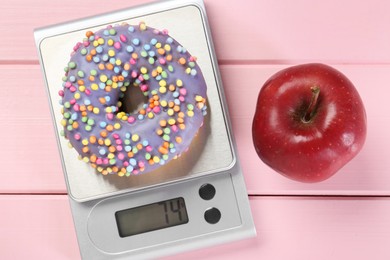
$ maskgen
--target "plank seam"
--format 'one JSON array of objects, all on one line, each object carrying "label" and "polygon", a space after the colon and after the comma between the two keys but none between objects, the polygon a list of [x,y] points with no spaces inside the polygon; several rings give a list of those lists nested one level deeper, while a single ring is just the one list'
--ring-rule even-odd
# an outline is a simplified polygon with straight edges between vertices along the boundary
[{"label": "plank seam", "polygon": [[[297,64],[319,62],[334,65],[340,65],[361,66],[390,66],[390,61],[353,61],[331,60],[315,60],[311,59],[305,60],[290,60],[274,59],[276,60],[268,59],[239,60],[223,59],[218,59],[218,63],[220,66],[231,65],[240,65],[244,66],[255,65],[271,66],[282,65],[293,65]],[[39,65],[39,60],[0,60],[0,65]]]},{"label": "plank seam", "polygon": [[[295,194],[262,194],[250,194],[247,196],[252,197],[282,197],[303,198],[390,198],[390,195],[334,195],[336,194],[328,195],[313,195],[307,194],[309,195]],[[50,195],[60,195],[58,196],[68,195],[68,193],[64,192],[56,192],[52,193],[48,192],[21,192],[13,193],[7,192],[9,193],[0,193],[0,196],[11,196],[9,195],[18,196],[23,196],[28,195],[35,196]]]},{"label": "plank seam", "polygon": [[304,197],[311,198],[390,198],[390,195],[349,195],[325,194],[250,194],[249,197],[299,197],[306,198]]},{"label": "plank seam", "polygon": [[32,196],[38,195],[36,196],[41,195],[68,195],[67,193],[57,192],[52,193],[48,192],[39,193],[37,192],[19,192],[13,193],[9,192],[7,193],[0,193],[0,196],[8,196],[13,195],[17,196],[19,195],[23,196],[24,195],[34,195]]}]

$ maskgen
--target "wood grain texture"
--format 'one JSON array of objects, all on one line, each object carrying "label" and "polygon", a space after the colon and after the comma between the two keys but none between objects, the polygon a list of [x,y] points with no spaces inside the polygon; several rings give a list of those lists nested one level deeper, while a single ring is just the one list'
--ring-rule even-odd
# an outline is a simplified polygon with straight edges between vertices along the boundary
[{"label": "wood grain texture", "polygon": [[38,65],[1,65],[0,78],[13,78],[18,79],[18,84],[3,84],[0,88],[1,95],[0,96],[0,121],[2,125],[0,132],[2,147],[0,154],[2,168],[0,175],[4,178],[0,185],[0,193],[36,193],[65,192],[65,187],[61,169],[61,165],[49,109],[49,105],[44,86],[43,76]]},{"label": "wood grain texture", "polygon": [[[292,260],[313,259],[321,260],[336,259],[345,259],[364,260],[368,259],[385,260],[390,259],[390,248],[383,243],[390,240],[390,199],[323,198],[269,197],[251,197],[250,202],[258,234],[257,238],[249,239],[203,250],[199,250],[163,259],[211,260],[256,259],[288,259]],[[67,197],[59,195],[55,196],[48,195],[44,196],[4,196],[0,197],[0,206],[3,210],[0,216],[0,259],[70,259],[75,260],[80,258]]]},{"label": "wood grain texture", "polygon": [[[390,181],[389,138],[390,116],[386,114],[390,65],[390,38],[388,32],[390,4],[384,0],[359,1],[263,0],[205,0],[209,20],[219,62],[235,135],[249,194],[251,206],[258,234],[257,238],[165,258],[170,259],[289,259],[294,260],[311,259],[326,260],[330,259],[381,260],[390,259],[390,197],[355,197],[285,196],[290,195],[349,195],[390,196]],[[80,259],[77,243],[67,196],[52,194],[66,193],[58,151],[33,36],[33,29],[40,27],[152,2],[154,0],[81,1],[16,0],[0,2],[0,32],[3,37],[0,43],[0,158],[0,259]],[[338,174],[327,181],[317,184],[302,184],[291,181],[275,173],[257,158],[251,141],[251,125],[258,92],[261,86],[272,74],[288,65],[305,62],[325,62],[341,70],[355,83],[366,106],[368,117],[368,137],[362,152]]]},{"label": "wood grain texture", "polygon": [[[262,84],[275,72],[285,67],[285,65],[221,65],[221,73],[239,153],[249,193],[260,195],[264,194],[371,195],[390,195],[390,177],[388,173],[390,169],[389,153],[390,139],[385,137],[390,130],[390,116],[380,111],[386,111],[388,89],[382,83],[390,81],[390,66],[380,65],[340,65],[334,66],[346,74],[355,84],[363,99],[366,108],[368,120],[368,134],[366,143],[360,154],[337,174],[325,182],[314,184],[304,184],[288,180],[278,174],[262,163],[255,153],[252,142],[251,126],[257,100],[257,94]],[[18,86],[22,86],[18,91],[6,84],[0,85],[0,112],[0,120],[6,126],[0,129],[3,147],[0,151],[0,157],[3,161],[2,166],[0,188],[1,193],[30,192],[37,193],[66,192],[47,99],[41,73],[38,65],[2,65],[0,69],[0,78],[19,78]]]},{"label": "wood grain texture", "polygon": [[3,194],[0,198],[0,206],[2,210],[0,217],[0,259],[80,259],[77,242],[68,201],[67,196],[55,195],[36,196],[15,195],[9,196]]},{"label": "wood grain texture", "polygon": [[315,260],[345,259],[364,260],[368,259],[385,260],[390,258],[390,249],[385,245],[390,233],[390,225],[388,209],[389,199],[364,199],[330,198],[326,199],[305,197],[252,197],[250,201],[258,234],[257,238],[186,254],[166,259],[184,259],[189,260],[208,259],[212,260],[241,259],[250,260],[264,259]]},{"label": "wood grain texture", "polygon": [[[337,63],[390,63],[390,39],[385,33],[390,22],[389,9],[387,2],[382,0],[360,1],[339,1],[335,0],[323,1],[297,0],[292,2],[281,0],[272,1],[262,0],[250,0],[245,2],[234,0],[223,1],[205,0],[207,10],[214,38],[218,58],[225,62],[243,62],[254,61],[264,63],[287,63],[309,61],[319,61]],[[62,2],[46,0],[32,1],[17,0],[1,3],[2,20],[7,22],[0,23],[0,32],[10,40],[0,40],[0,60],[24,61],[38,60],[33,38],[33,29],[40,27],[134,6],[138,4],[153,2],[149,0],[120,0],[107,3],[103,1],[83,0],[82,3],[76,1]]]}]

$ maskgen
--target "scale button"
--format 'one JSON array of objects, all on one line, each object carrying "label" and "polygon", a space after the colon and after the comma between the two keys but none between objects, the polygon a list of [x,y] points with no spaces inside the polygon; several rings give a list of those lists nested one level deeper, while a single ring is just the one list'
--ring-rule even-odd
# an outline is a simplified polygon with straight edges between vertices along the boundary
[{"label": "scale button", "polygon": [[221,213],[218,209],[213,207],[205,211],[204,216],[205,220],[209,223],[211,224],[215,224],[218,223],[221,218]]},{"label": "scale button", "polygon": [[216,190],[214,186],[210,184],[204,184],[200,187],[199,192],[199,194],[201,198],[205,200],[209,200],[213,199],[216,193]]}]

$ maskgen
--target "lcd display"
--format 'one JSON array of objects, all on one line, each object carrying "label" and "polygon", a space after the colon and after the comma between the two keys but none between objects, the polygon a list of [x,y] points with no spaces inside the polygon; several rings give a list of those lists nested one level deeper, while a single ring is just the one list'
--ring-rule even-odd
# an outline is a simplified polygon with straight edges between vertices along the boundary
[{"label": "lcd display", "polygon": [[126,237],[161,229],[188,223],[188,217],[184,199],[180,197],[168,200],[146,205],[119,211],[115,213],[116,220],[120,237]]}]

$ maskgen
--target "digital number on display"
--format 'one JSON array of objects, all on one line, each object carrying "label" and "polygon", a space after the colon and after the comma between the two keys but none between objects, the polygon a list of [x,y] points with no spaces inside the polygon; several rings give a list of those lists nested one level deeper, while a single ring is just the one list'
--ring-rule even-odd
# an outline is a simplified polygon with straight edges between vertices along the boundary
[{"label": "digital number on display", "polygon": [[180,197],[168,200],[133,208],[122,210],[115,213],[116,220],[120,237],[126,237],[157,230],[179,225],[188,223],[188,217],[184,199]]}]

